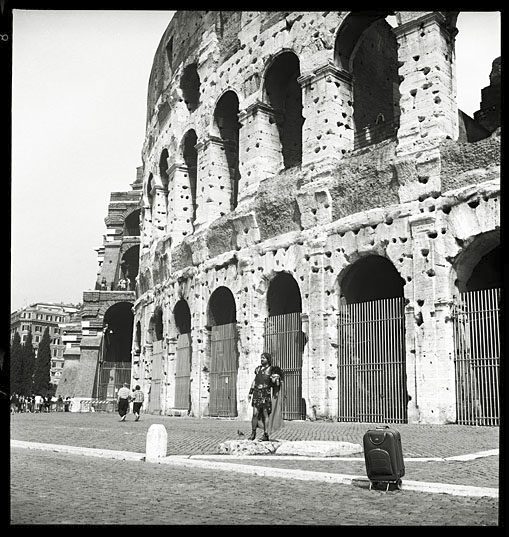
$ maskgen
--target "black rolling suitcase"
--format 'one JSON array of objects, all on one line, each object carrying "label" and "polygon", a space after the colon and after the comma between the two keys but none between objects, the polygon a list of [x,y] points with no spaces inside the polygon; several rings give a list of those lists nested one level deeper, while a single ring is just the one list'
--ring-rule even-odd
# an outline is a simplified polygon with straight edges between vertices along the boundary
[{"label": "black rolling suitcase", "polygon": [[370,481],[370,491],[373,485],[376,488],[379,483],[385,483],[387,491],[391,483],[396,485],[399,490],[401,483],[401,479],[404,475],[405,471],[401,440],[401,436],[399,432],[386,426],[381,426],[368,431],[364,434],[363,441],[364,454],[367,474]]}]

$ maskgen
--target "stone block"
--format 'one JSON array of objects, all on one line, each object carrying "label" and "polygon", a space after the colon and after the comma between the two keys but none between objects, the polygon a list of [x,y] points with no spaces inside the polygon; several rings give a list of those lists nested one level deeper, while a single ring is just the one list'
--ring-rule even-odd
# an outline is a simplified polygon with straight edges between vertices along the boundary
[{"label": "stone block", "polygon": [[163,424],[152,424],[149,428],[146,440],[146,461],[153,461],[167,456],[167,431]]},{"label": "stone block", "polygon": [[276,451],[276,455],[294,455],[322,457],[334,457],[347,456],[353,454],[362,453],[363,450],[360,444],[338,441],[288,441],[280,444]]}]

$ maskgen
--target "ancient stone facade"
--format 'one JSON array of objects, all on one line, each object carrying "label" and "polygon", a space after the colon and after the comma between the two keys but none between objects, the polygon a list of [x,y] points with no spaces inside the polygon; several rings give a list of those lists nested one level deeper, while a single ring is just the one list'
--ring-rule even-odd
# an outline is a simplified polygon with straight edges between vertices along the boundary
[{"label": "ancient stone facade", "polygon": [[[261,351],[269,345],[267,319],[277,315],[299,314],[300,353],[295,388],[302,404],[294,419],[314,418],[346,419],[341,401],[347,388],[341,367],[341,329],[347,305],[402,298],[402,336],[382,338],[388,354],[402,352],[404,394],[390,396],[403,409],[396,421],[439,423],[456,422],[455,347],[452,322],[454,298],[471,287],[476,265],[499,247],[500,195],[500,134],[491,118],[477,128],[486,130],[482,139],[470,117],[467,123],[457,107],[454,50],[457,12],[262,12],[178,11],[165,31],[155,56],[149,83],[146,134],[142,153],[140,254],[134,306],[133,381],[144,387],[148,412],[250,418],[248,392]],[[218,350],[218,326],[234,326],[233,348]],[[98,291],[90,328],[96,329],[103,298]],[[213,365],[225,355],[233,356],[230,368]],[[387,385],[386,399],[395,379],[372,380]],[[360,416],[347,418],[377,422],[376,415]],[[223,389],[235,383],[225,404]],[[90,313],[96,298],[87,300]]]}]

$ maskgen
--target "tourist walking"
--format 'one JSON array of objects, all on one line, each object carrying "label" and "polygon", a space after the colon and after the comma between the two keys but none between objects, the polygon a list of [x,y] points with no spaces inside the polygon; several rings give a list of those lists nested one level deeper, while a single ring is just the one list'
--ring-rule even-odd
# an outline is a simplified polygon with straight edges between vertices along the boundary
[{"label": "tourist walking", "polygon": [[139,385],[136,385],[135,389],[132,395],[133,407],[133,412],[135,416],[135,421],[139,421],[142,406],[144,401],[144,394]]},{"label": "tourist walking", "polygon": [[131,394],[127,383],[124,383],[122,388],[120,388],[117,395],[118,411],[120,417],[120,421],[125,421],[127,413],[128,413],[129,407],[130,398]]}]

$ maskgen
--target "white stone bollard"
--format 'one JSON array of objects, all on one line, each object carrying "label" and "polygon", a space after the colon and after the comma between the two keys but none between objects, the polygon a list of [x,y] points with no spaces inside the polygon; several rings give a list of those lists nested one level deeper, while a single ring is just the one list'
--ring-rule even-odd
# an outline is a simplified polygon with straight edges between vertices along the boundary
[{"label": "white stone bollard", "polygon": [[162,424],[152,424],[149,428],[146,441],[146,461],[156,461],[161,458],[166,457],[167,451],[167,432],[165,428]]}]

